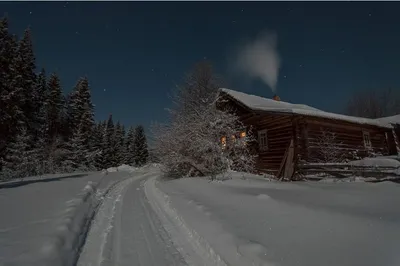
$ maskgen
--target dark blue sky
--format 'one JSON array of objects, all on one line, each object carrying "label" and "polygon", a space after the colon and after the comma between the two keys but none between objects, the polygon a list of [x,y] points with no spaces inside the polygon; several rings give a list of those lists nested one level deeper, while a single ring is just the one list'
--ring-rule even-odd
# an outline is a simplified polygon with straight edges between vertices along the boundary
[{"label": "dark blue sky", "polygon": [[222,74],[233,89],[268,97],[272,96],[271,89],[258,80],[250,81],[244,76],[232,72],[230,67],[233,48],[239,43],[255,37],[259,32],[267,29],[276,32],[278,40],[278,49],[282,60],[277,87],[277,92],[284,101],[307,104],[327,111],[340,112],[352,91],[361,89],[400,88],[400,2],[365,3],[357,2],[254,2],[250,3],[232,2],[117,2],[0,2],[0,13],[8,14],[11,31],[20,36],[27,26],[31,26],[38,68],[44,67],[48,73],[55,71],[59,74],[65,91],[70,91],[80,76],[87,75],[91,84],[97,119],[106,119],[109,113],[126,125],[142,123],[147,127],[154,120],[163,120],[166,116],[164,108],[170,104],[167,94],[196,61],[206,58],[214,62],[215,68]]}]

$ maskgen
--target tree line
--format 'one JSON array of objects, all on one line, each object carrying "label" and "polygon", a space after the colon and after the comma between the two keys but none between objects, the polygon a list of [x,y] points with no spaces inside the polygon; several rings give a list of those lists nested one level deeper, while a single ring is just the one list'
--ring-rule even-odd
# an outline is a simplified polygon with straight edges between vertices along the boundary
[{"label": "tree line", "polygon": [[2,18],[0,22],[0,179],[18,178],[49,173],[95,170],[126,164],[140,166],[146,163],[149,157],[146,139],[143,126],[131,127],[126,131],[124,126],[119,122],[114,123],[112,115],[105,121],[96,122],[94,118],[94,105],[91,99],[91,92],[87,77],[80,78],[71,92],[67,96],[63,94],[60,79],[55,72],[47,76],[44,68],[37,74],[34,54],[29,27],[24,33],[21,39],[9,32],[7,18]]}]

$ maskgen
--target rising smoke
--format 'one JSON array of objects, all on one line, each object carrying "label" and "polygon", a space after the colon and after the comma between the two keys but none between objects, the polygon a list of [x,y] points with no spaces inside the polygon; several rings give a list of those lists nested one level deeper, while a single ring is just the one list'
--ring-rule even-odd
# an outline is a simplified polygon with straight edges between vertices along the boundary
[{"label": "rising smoke", "polygon": [[280,64],[280,57],[277,50],[277,38],[276,34],[265,31],[260,34],[254,40],[250,41],[239,47],[237,54],[235,63],[236,69],[252,78],[259,78],[270,87],[274,93],[276,90]]}]

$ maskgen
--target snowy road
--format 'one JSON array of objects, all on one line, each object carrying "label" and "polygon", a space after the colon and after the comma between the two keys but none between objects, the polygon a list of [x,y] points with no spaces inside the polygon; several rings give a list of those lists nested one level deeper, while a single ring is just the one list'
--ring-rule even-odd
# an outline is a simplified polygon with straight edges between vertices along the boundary
[{"label": "snowy road", "polygon": [[151,173],[142,175],[135,175],[126,179],[119,183],[107,194],[94,219],[78,262],[77,266],[108,266],[141,265],[145,266],[158,265],[186,265],[185,261],[173,244],[168,234],[165,230],[160,220],[150,205],[144,191],[144,184]]}]

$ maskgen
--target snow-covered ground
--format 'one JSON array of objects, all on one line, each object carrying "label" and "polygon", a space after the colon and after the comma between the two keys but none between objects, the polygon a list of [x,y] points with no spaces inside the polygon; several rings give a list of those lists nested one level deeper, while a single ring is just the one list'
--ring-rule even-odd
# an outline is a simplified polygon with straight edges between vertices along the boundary
[{"label": "snow-covered ground", "polygon": [[203,249],[209,250],[213,257],[223,259],[217,264],[238,265],[294,265],[309,266],[384,265],[391,266],[400,265],[400,255],[398,251],[400,244],[400,185],[392,183],[380,183],[376,184],[362,183],[323,183],[317,182],[283,183],[253,179],[242,180],[238,178],[221,182],[210,182],[204,179],[189,178],[171,181],[157,181],[156,187],[166,207],[171,209],[179,221]]},{"label": "snow-covered ground", "polygon": [[77,253],[76,249],[84,239],[82,234],[87,226],[101,194],[114,183],[127,176],[126,171],[107,175],[99,173],[58,175],[42,177],[28,178],[26,180],[9,182],[0,191],[0,265],[63,265],[67,262],[73,262]]},{"label": "snow-covered ground", "polygon": [[136,169],[128,166],[122,166],[98,173],[72,178],[51,179],[54,181],[32,183],[16,187],[0,189],[0,265],[77,265],[81,266],[98,265],[206,265],[210,266],[243,265],[299,265],[303,266],[326,265],[386,265],[391,266],[400,265],[400,257],[398,250],[400,243],[400,213],[397,207],[400,203],[400,185],[392,183],[330,183],[312,182],[282,183],[246,174],[243,180],[240,173],[228,173],[235,178],[230,180],[210,182],[206,179],[191,178],[169,181],[158,180],[161,174],[157,166],[148,166]]}]

